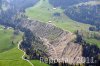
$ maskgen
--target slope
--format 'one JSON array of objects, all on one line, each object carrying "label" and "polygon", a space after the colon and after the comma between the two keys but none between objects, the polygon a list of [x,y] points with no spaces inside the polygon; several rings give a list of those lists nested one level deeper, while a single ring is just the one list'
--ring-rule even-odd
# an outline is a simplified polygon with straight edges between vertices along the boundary
[{"label": "slope", "polygon": [[[33,19],[39,20],[46,23],[50,23],[57,26],[58,27],[59,27],[65,30],[69,30],[69,31],[73,32],[79,29],[82,30],[80,29],[84,30],[88,30],[88,27],[91,25],[76,22],[67,17],[63,12],[63,10],[59,8],[55,8],[51,5],[49,4],[48,0],[39,0],[41,1],[34,6],[27,9],[26,8],[26,13],[25,13],[29,18],[30,20],[30,18]],[[59,13],[61,15],[59,16],[54,16],[55,13]]]},{"label": "slope", "polygon": [[[0,25],[0,38],[1,36],[0,43],[0,66],[32,66],[29,64],[30,63],[22,59],[22,56],[25,54],[20,50],[18,48],[18,44],[21,39],[22,39],[23,33],[19,33],[19,35],[14,36],[14,31],[11,27],[11,29],[4,29],[5,27]],[[39,66],[37,65],[42,66],[40,65],[45,66],[50,66],[44,63],[40,63],[40,61],[38,60],[32,60],[32,63],[36,65],[34,66]],[[12,40],[14,43],[15,44],[12,44]]]},{"label": "slope", "polygon": [[14,31],[11,27],[11,29],[4,29],[5,27],[0,25],[0,38],[1,36],[0,41],[0,66],[23,66],[21,65],[26,66],[32,66],[26,61],[22,60],[21,56],[23,55],[23,51],[22,53],[21,51],[17,49],[17,43],[21,40],[22,34],[21,32],[19,35],[15,35],[14,37]]}]

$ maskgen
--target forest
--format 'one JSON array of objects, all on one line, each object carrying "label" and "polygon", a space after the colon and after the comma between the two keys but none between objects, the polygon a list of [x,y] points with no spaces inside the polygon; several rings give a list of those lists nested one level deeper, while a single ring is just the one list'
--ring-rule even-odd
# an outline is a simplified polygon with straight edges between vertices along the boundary
[{"label": "forest", "polygon": [[[54,1],[49,0],[50,3],[55,7],[62,7],[60,8],[64,9],[64,13],[70,18],[76,21],[84,23],[89,24],[96,26],[96,28],[94,28],[94,31],[100,31],[100,4],[94,5],[96,4],[92,5],[93,4],[88,1],[94,2],[94,0],[73,0],[74,1],[66,0],[52,0]],[[100,1],[96,0],[95,1],[99,2]],[[85,4],[86,3],[88,4]],[[91,27],[90,28],[91,30]]]}]

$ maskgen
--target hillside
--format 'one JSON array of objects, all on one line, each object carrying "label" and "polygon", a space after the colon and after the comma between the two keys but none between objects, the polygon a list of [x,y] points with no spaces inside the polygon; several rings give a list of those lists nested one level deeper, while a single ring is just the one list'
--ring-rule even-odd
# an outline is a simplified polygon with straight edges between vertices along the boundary
[{"label": "hillside", "polygon": [[[91,25],[80,23],[77,22],[71,19],[62,12],[65,11],[59,8],[59,7],[55,9],[54,8],[49,2],[49,0],[44,0],[46,1],[43,0],[41,0],[34,6],[26,9],[25,13],[26,17],[27,15],[29,19],[37,20],[41,22],[50,23],[56,26],[65,30],[67,30],[71,32],[74,32],[79,29],[80,30],[88,30]],[[61,15],[57,16],[54,16],[56,15],[53,15],[57,13]]]},{"label": "hillside", "polygon": [[[18,1],[18,0],[6,0],[1,2],[0,11],[0,24],[5,26],[2,30],[2,25],[0,28],[1,28],[0,37],[3,39],[0,39],[0,45],[1,43],[0,50],[0,66],[7,66],[7,64],[10,66],[16,65],[19,64],[19,66],[23,66],[21,65],[28,66],[32,65],[39,66],[51,66],[49,65],[55,66],[55,64],[59,64],[56,66],[64,66],[62,65],[67,66],[67,64],[71,64],[76,65],[79,63],[85,66],[87,66],[88,62],[91,66],[91,64],[95,64],[96,65],[100,59],[98,57],[100,53],[100,44],[99,46],[100,40],[99,27],[96,26],[100,24],[93,26],[95,24],[93,20],[97,21],[95,23],[99,23],[99,14],[97,15],[95,15],[99,11],[95,9],[98,6],[99,2],[96,4],[95,5],[92,1],[94,0],[72,0],[74,1],[66,0],[59,1],[55,0],[54,1],[52,0],[25,0],[27,1],[22,0]],[[49,63],[49,60],[45,61],[45,60],[41,63],[39,63],[41,59],[40,60],[41,56],[44,59],[49,59],[55,61],[54,63]],[[22,31],[24,34],[25,35],[20,34]],[[83,24],[83,21],[80,20],[85,19]],[[4,30],[7,29],[11,29],[11,32],[10,30]],[[94,13],[94,15],[90,15],[92,14],[90,13]],[[87,16],[87,19],[83,18]],[[17,38],[15,40],[15,34]],[[90,6],[91,2],[93,4]],[[93,22],[91,22],[89,20],[92,20]],[[94,30],[92,29],[96,28],[96,30]],[[93,30],[94,31],[90,31],[90,29]],[[17,4],[21,4],[22,5],[17,5]],[[80,19],[79,21],[76,19]],[[87,24],[87,20],[90,22],[88,22]],[[89,18],[88,16],[86,15],[89,15]],[[68,59],[68,61],[65,60]],[[13,62],[12,63],[12,64],[9,63]],[[65,63],[65,64],[63,63],[64,61]],[[92,23],[93,23],[93,24],[89,24]],[[79,60],[82,59],[81,61]],[[92,63],[91,61],[92,58]],[[74,18],[75,16],[75,20]],[[3,36],[4,34],[4,38]],[[13,36],[14,34],[14,38]],[[21,39],[21,43],[20,41]]]},{"label": "hillside", "polygon": [[[99,20],[100,22],[100,14],[99,16],[100,12],[99,14],[100,10],[100,5],[99,7],[100,3],[98,2],[99,4],[94,5],[96,4],[92,5],[91,4],[89,5],[90,4],[86,5],[87,4],[79,5],[78,7],[78,5],[71,7],[69,7],[69,8],[65,10],[65,14],[69,16],[70,18],[79,22],[85,23],[89,24],[94,25],[96,26],[96,30],[99,31],[100,29],[99,25],[100,26]],[[74,15],[74,16],[73,17],[73,15]],[[77,16],[79,17],[76,17]]]},{"label": "hillside", "polygon": [[0,25],[0,39],[1,37],[0,42],[0,66],[13,66],[17,64],[20,64],[16,66],[21,66],[23,63],[24,66],[28,66],[26,65],[30,66],[30,64],[25,61],[21,59],[21,57],[23,54],[24,53],[20,51],[17,47],[18,42],[20,41],[22,37],[22,33],[19,33],[19,35],[14,35],[14,30],[12,29],[4,29],[5,27]]},{"label": "hillside", "polygon": [[[71,58],[72,60],[72,62],[67,62],[69,61],[65,62],[70,64],[73,63],[77,63],[80,61],[76,58],[79,57],[95,57],[100,51],[98,47],[94,45],[83,44],[79,43],[75,43],[74,40],[76,40],[76,35],[70,32],[66,31],[63,30],[59,28],[52,25],[53,24],[48,24],[37,21],[33,21],[33,20],[31,21],[23,21],[25,22],[21,23],[21,26],[25,28],[26,29],[27,29],[25,36],[21,45],[21,47],[25,52],[26,50],[27,58],[30,59],[39,59],[40,57],[52,59],[53,58],[55,60],[60,59],[60,63],[61,62],[64,62],[65,60],[66,59],[61,60],[63,58]],[[84,61],[79,62],[81,63]],[[87,47],[89,48],[86,48]],[[92,50],[94,51],[91,51]],[[87,51],[89,52],[86,52]]]},{"label": "hillside", "polygon": [[76,21],[83,23],[94,25],[96,26],[96,30],[99,31],[100,31],[100,26],[99,28],[100,25],[100,21],[99,23],[100,19],[100,14],[99,16],[100,12],[100,1],[98,0],[73,0],[75,1],[66,0],[60,1],[62,0],[57,1],[59,0],[52,0],[54,1],[49,0],[50,4],[51,4],[55,7],[61,7],[64,11],[65,14],[70,18]]},{"label": "hillside", "polygon": [[92,1],[95,1],[93,0],[72,0],[74,1],[66,0],[52,0],[54,1],[49,0],[50,4],[51,4],[55,7],[59,7],[64,8],[64,9],[68,7],[76,4],[81,3]]},{"label": "hillside", "polygon": [[[0,42],[0,66],[23,66],[21,65],[26,66],[31,66],[30,63],[22,59],[22,56],[25,54],[19,49],[18,48],[18,44],[22,39],[23,33],[21,33],[21,32],[17,35],[14,34],[15,30],[11,29],[13,28],[9,29],[7,28],[6,30],[5,27],[0,25],[0,39],[1,37]],[[40,65],[39,66],[41,65],[46,66],[50,66],[44,63],[38,63],[41,61],[37,60],[32,60],[32,63],[36,66]]]},{"label": "hillside", "polygon": [[[61,29],[54,26],[50,24],[47,24],[36,21],[32,21],[32,22],[29,23],[29,22],[26,23],[25,21],[24,25],[21,25],[25,28],[28,29],[33,33],[29,33],[31,34],[26,36],[26,40],[22,42],[22,45],[21,46],[24,51],[26,51],[27,55],[30,55],[31,52],[33,50],[33,52],[36,50],[40,52],[40,57],[44,57],[53,58],[56,60],[58,58],[60,59],[65,57],[66,58],[67,58],[66,54],[68,54],[64,52],[69,51],[69,53],[70,53],[74,54],[74,50],[70,51],[70,48],[71,49],[74,48],[72,49],[77,49],[81,48],[80,49],[78,52],[77,50],[75,51],[80,53],[75,56],[72,57],[74,58],[72,59],[76,58],[76,56],[83,56],[82,55],[82,49],[81,45],[73,43],[73,41],[71,44],[71,40],[72,42],[76,37],[75,35],[69,32],[65,31],[64,31]],[[39,56],[35,56],[34,52],[33,54],[31,54],[32,56],[29,58],[34,58]],[[28,40],[31,40],[32,42],[32,44],[29,44]],[[74,63],[78,62],[77,58],[76,61],[74,60],[72,60],[76,62],[71,62]],[[28,37],[31,35],[34,35],[29,39]],[[66,48],[66,47],[70,47],[69,48],[69,49],[67,48],[67,51]],[[31,48],[35,48],[33,49],[32,50]],[[28,49],[29,47],[31,47],[29,48],[31,49]],[[64,57],[62,56],[63,54],[64,56]],[[28,46],[29,46],[28,48],[27,46]],[[28,44],[27,43],[28,41]]]}]

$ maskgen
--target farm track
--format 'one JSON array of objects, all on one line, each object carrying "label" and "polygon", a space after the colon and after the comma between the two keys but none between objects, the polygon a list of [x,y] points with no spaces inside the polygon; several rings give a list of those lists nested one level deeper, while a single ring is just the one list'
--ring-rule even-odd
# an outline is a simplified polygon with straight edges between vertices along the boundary
[{"label": "farm track", "polygon": [[26,59],[23,57],[27,54],[22,50],[20,49],[20,45],[22,41],[22,39],[18,44],[18,49],[22,51],[24,54],[23,53],[22,59],[30,63],[30,65],[35,66],[30,62],[31,61]]}]

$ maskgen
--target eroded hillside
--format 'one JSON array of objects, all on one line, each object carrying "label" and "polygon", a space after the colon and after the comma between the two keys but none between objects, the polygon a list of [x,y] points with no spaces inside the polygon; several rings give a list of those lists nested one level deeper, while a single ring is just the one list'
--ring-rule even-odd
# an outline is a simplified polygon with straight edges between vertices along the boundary
[{"label": "eroded hillside", "polygon": [[[35,49],[30,49],[34,51],[35,50],[41,51],[45,53],[44,56],[50,58],[54,58],[55,60],[58,59],[67,58],[71,58],[73,59],[72,63],[76,63],[80,60],[77,59],[77,57],[82,57],[82,45],[78,44],[73,42],[74,39],[75,41],[76,35],[73,34],[73,33],[66,31],[63,30],[50,24],[47,24],[36,21],[31,21],[33,22],[28,22],[27,24],[26,21],[23,25],[23,27],[31,31],[34,35],[34,38],[36,38],[31,41],[33,41],[32,43],[32,47],[30,47]],[[24,48],[23,45],[26,43],[22,43],[22,46],[25,50],[25,46]]]}]

